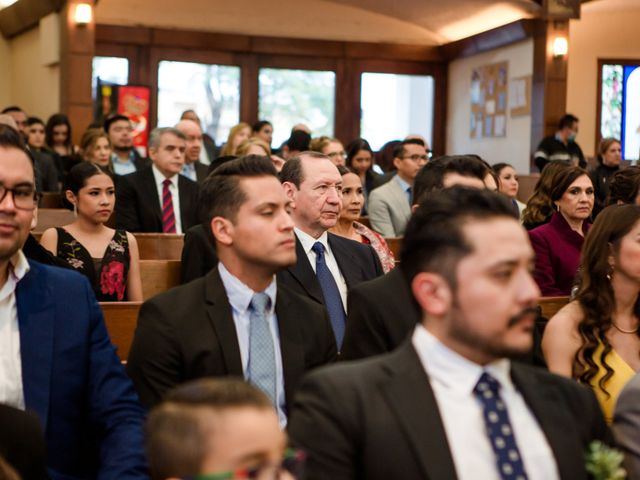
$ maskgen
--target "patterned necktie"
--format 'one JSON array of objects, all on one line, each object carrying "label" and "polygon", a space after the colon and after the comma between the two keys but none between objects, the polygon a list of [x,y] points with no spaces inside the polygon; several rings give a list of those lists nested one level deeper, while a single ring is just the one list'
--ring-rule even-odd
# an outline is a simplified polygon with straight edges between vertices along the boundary
[{"label": "patterned necktie", "polygon": [[173,205],[171,192],[170,190],[171,180],[167,179],[163,180],[162,209],[162,223],[163,233],[176,233],[176,224]]},{"label": "patterned necktie", "polygon": [[249,350],[248,373],[248,381],[268,395],[274,405],[277,405],[276,396],[276,377],[275,348],[269,325],[267,318],[267,312],[270,302],[269,296],[265,293],[255,293],[252,298],[250,304]]},{"label": "patterned necktie", "polygon": [[324,248],[322,242],[315,242],[312,249],[316,254],[316,274],[322,290],[325,304],[336,340],[338,351],[340,350],[343,341],[345,328],[345,318],[346,316],[339,289],[334,278],[325,261]]},{"label": "patterned necktie", "polygon": [[527,475],[524,466],[513,432],[506,407],[500,396],[500,385],[497,380],[484,371],[474,389],[474,394],[483,407],[483,413],[486,429],[495,457],[497,467],[501,480],[527,480]]}]

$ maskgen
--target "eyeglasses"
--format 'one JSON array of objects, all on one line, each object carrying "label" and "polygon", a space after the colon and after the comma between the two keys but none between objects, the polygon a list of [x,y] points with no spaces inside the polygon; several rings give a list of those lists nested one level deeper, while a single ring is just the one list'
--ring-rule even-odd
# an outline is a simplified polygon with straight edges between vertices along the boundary
[{"label": "eyeglasses", "polygon": [[261,480],[279,480],[283,478],[282,474],[286,472],[295,479],[301,479],[306,458],[306,454],[299,450],[287,449],[284,454],[281,462],[277,464],[263,464],[253,468],[208,474],[201,474],[185,478],[182,480],[234,480],[238,479]]},{"label": "eyeglasses", "polygon": [[429,156],[425,154],[426,155],[422,155],[414,154],[413,155],[401,157],[404,159],[409,159],[415,162],[422,161],[427,162],[429,158]]},{"label": "eyeglasses", "polygon": [[347,157],[347,155],[345,151],[339,151],[335,152],[332,152],[327,154],[327,156],[331,158],[338,157],[338,156],[344,159],[348,158]]},{"label": "eyeglasses", "polygon": [[14,204],[17,209],[26,210],[35,210],[39,196],[32,186],[21,186],[14,188],[8,188],[1,184],[0,185],[0,203],[2,203],[6,196],[10,191],[12,194]]}]

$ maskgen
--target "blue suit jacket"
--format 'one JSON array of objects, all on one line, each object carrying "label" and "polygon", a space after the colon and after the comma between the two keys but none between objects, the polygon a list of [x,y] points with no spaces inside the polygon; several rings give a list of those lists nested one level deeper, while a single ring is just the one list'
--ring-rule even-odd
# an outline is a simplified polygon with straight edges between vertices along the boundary
[{"label": "blue suit jacket", "polygon": [[20,334],[23,386],[26,408],[35,412],[41,420],[47,443],[49,473],[53,479],[93,478],[98,479],[137,479],[148,478],[143,449],[143,431],[144,411],[109,338],[100,309],[89,282],[79,273],[29,261],[31,269],[17,285],[16,296]]}]

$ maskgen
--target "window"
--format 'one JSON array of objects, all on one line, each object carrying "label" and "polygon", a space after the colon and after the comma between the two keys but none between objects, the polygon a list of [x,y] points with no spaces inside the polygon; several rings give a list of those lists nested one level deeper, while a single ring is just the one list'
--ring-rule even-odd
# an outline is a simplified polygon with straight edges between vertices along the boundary
[{"label": "window", "polygon": [[119,85],[127,85],[128,81],[129,67],[129,61],[127,58],[115,57],[105,57],[97,56],[93,58],[92,65],[92,86],[93,98],[96,98],[96,92],[98,77],[102,82],[106,82]]},{"label": "window", "polygon": [[637,100],[640,96],[640,62],[631,62],[627,64],[607,63],[602,65],[601,73],[601,88],[600,131],[602,138],[609,137],[621,139],[623,159],[634,160],[639,158],[640,150],[640,105],[637,104]]},{"label": "window", "polygon": [[158,108],[157,123],[159,127],[173,126],[178,122],[183,111],[190,109],[195,110],[201,120],[203,130],[207,133],[220,145],[226,141],[230,128],[239,122],[240,96],[240,67],[233,66],[202,64],[186,62],[166,61],[160,61],[158,71]]},{"label": "window", "polygon": [[418,134],[424,136],[429,145],[432,145],[434,91],[434,79],[430,76],[392,74],[380,73],[363,73],[361,77],[361,122],[360,129],[362,137],[368,140],[373,150],[378,150],[388,141],[402,139],[410,134]]},{"label": "window", "polygon": [[274,149],[278,147],[289,138],[291,128],[298,123],[303,123],[309,126],[314,137],[323,135],[334,136],[335,84],[335,73],[330,71],[320,71],[261,68],[259,75],[259,118],[270,121],[274,125],[273,142]]}]

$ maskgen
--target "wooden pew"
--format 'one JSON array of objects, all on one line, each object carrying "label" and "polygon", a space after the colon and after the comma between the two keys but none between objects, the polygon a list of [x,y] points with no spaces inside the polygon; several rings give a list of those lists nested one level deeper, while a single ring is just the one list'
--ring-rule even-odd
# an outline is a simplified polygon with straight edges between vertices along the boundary
[{"label": "wooden pew", "polygon": [[171,288],[180,284],[181,262],[178,260],[140,260],[140,267],[143,295],[144,301]]},{"label": "wooden pew", "polygon": [[184,235],[180,234],[146,233],[135,233],[134,235],[137,241],[141,260],[180,260],[184,243]]},{"label": "wooden pew", "polygon": [[120,360],[124,363],[126,363],[136,328],[139,310],[142,302],[101,302],[100,304],[104,317],[106,326],[112,342],[117,347]]},{"label": "wooden pew", "polygon": [[548,319],[550,319],[563,307],[569,302],[569,296],[562,296],[560,297],[542,297],[539,301],[539,305],[541,309],[542,316]]},{"label": "wooden pew", "polygon": [[536,173],[537,174],[523,175],[518,175],[519,189],[517,196],[518,200],[526,204],[529,199],[533,193],[535,185],[541,175]]},{"label": "wooden pew", "polygon": [[58,227],[72,223],[75,219],[74,211],[59,208],[53,209],[43,208],[38,210],[37,224],[33,232],[42,232],[49,228]]},{"label": "wooden pew", "polygon": [[394,238],[385,238],[385,242],[386,241],[389,248],[392,252],[395,258],[397,263],[400,261],[400,253],[403,237],[396,237]]},{"label": "wooden pew", "polygon": [[41,198],[39,202],[39,208],[46,209],[59,209],[63,207],[62,198],[62,194],[57,192],[43,192]]}]

